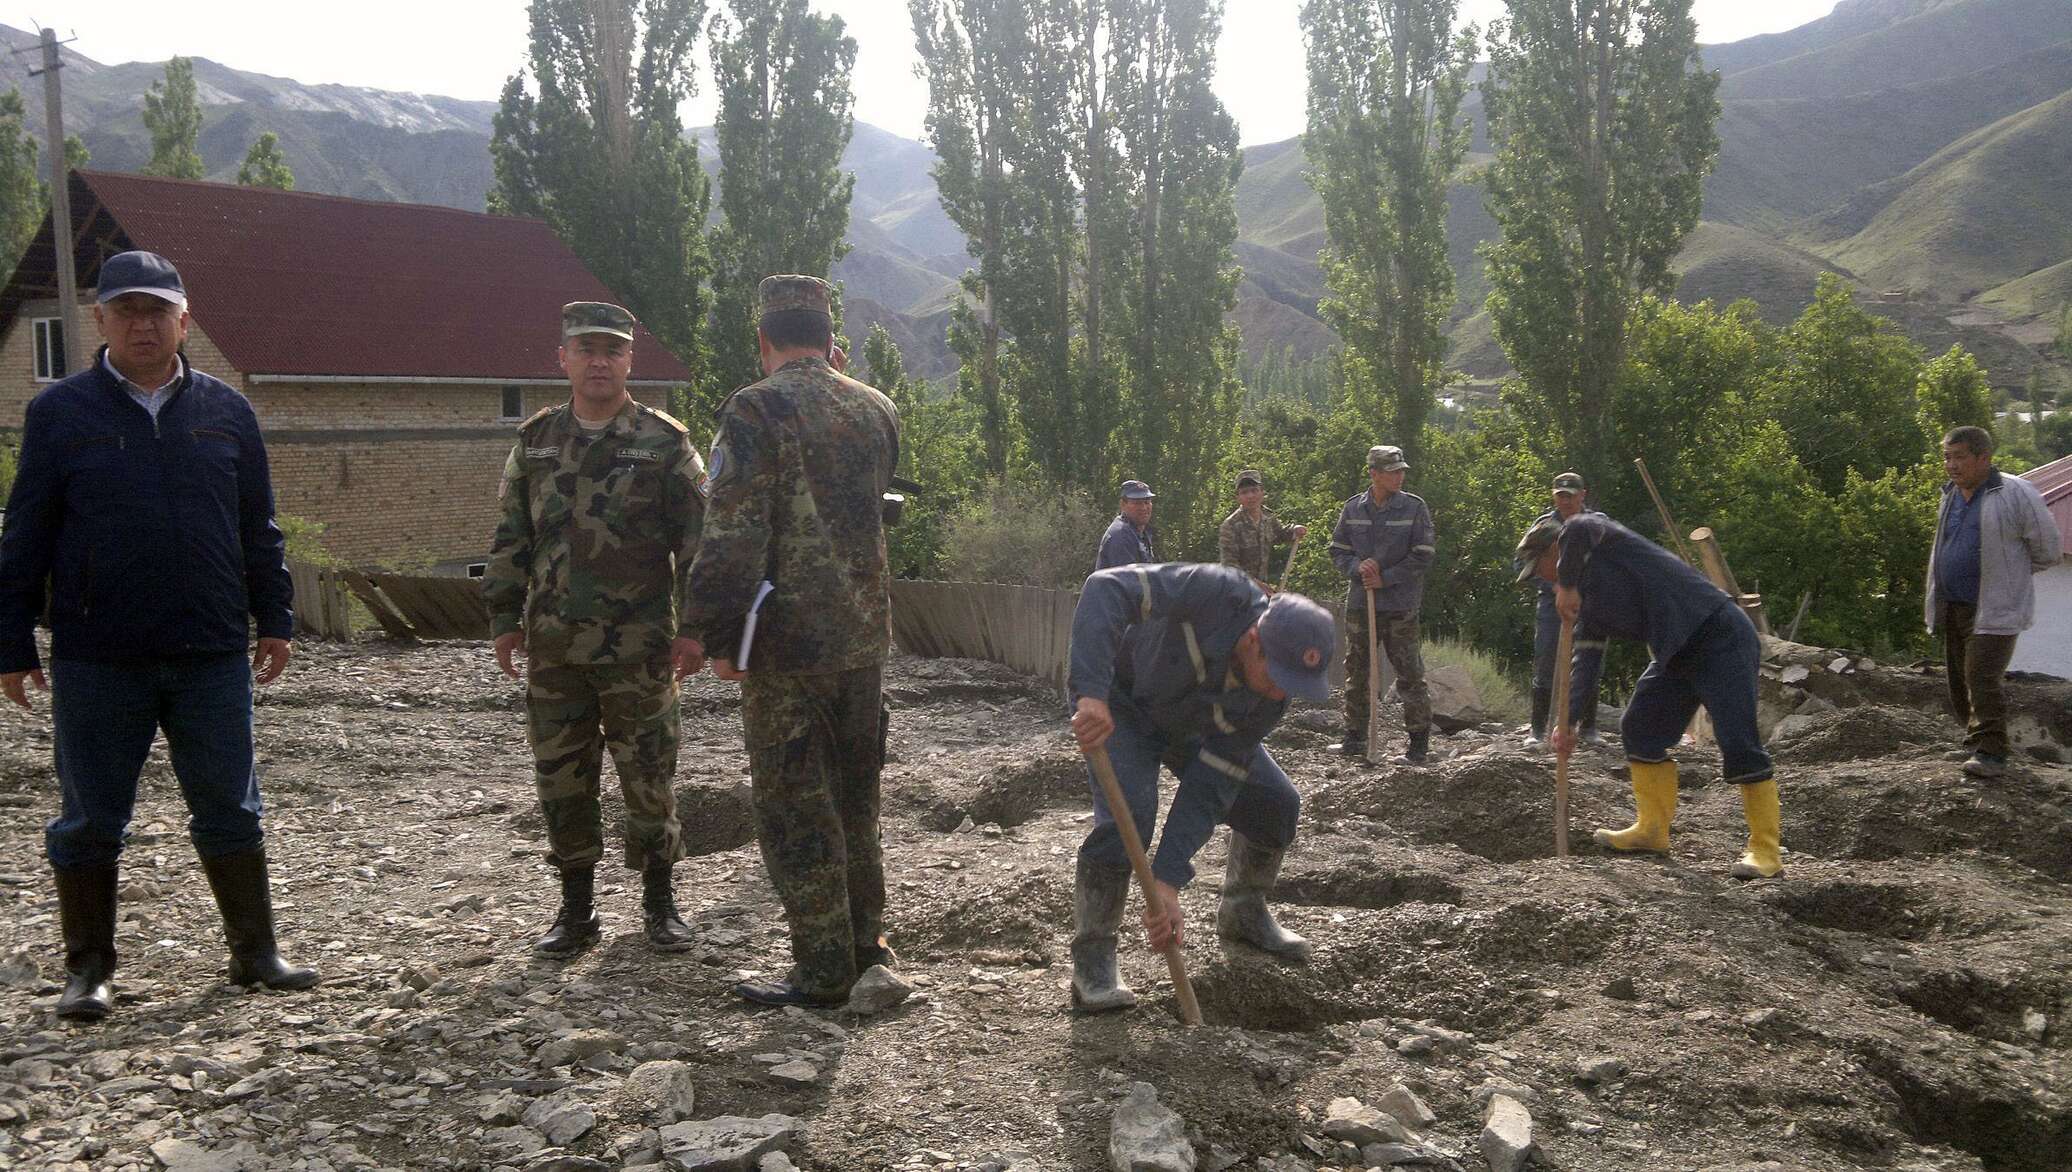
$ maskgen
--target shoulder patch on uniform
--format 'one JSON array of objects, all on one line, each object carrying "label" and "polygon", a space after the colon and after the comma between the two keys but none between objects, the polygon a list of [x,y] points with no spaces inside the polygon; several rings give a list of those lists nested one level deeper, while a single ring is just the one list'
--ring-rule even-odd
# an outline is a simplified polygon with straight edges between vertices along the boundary
[{"label": "shoulder patch on uniform", "polygon": [[519,424],[518,430],[522,432],[538,424],[566,408],[566,403],[551,405],[543,408],[532,415]]},{"label": "shoulder patch on uniform", "polygon": [[689,428],[669,413],[640,403],[641,409],[657,421],[663,424],[677,434],[688,434]]}]

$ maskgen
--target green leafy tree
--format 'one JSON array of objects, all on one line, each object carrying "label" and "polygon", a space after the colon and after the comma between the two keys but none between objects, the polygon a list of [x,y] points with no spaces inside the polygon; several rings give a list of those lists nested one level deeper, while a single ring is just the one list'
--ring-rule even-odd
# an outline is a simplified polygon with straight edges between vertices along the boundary
[{"label": "green leafy tree", "polygon": [[1913,466],[1931,445],[1919,420],[1918,387],[1923,358],[1919,350],[1892,323],[1857,306],[1841,277],[1823,273],[1813,303],[1777,338],[1778,363],[1770,377],[1757,387],[1753,402],[1761,414],[1780,423],[1804,468],[1829,493],[1840,491],[1851,468],[1873,479],[1890,469]]},{"label": "green leafy tree", "polygon": [[38,174],[38,143],[27,130],[24,103],[17,88],[0,95],[0,274],[11,274],[47,216],[47,185]]},{"label": "green leafy tree", "polygon": [[538,93],[529,92],[524,72],[507,81],[495,119],[491,147],[496,179],[488,200],[490,212],[542,217],[607,287],[619,295],[657,338],[698,369],[710,263],[703,234],[711,194],[694,145],[684,139],[678,108],[696,91],[691,54],[706,11],[703,0],[601,0],[535,0],[530,6],[530,75]]},{"label": "green leafy tree", "polygon": [[1628,318],[1640,294],[1672,292],[1671,263],[1699,217],[1703,181],[1717,154],[1717,75],[1700,68],[1690,0],[1506,0],[1508,16],[1492,24],[1490,76],[1483,89],[1496,158],[1485,173],[1489,209],[1501,228],[1501,238],[1482,249],[1488,264],[1492,325],[1527,394],[1513,403],[1539,431],[1550,431],[1564,461],[1591,475],[1607,470],[1614,384],[1621,373]]},{"label": "green leafy tree", "polygon": [[1308,44],[1309,125],[1304,144],[1311,165],[1309,179],[1323,203],[1330,244],[1320,257],[1331,294],[1319,307],[1345,343],[1348,378],[1360,395],[1375,399],[1384,431],[1416,463],[1421,459],[1422,429],[1444,379],[1445,327],[1453,307],[1454,277],[1446,242],[1447,186],[1469,149],[1470,125],[1459,116],[1477,40],[1472,26],[1455,35],[1457,0],[1307,0],[1300,13]]},{"label": "green leafy tree", "polygon": [[1991,429],[1993,418],[1990,386],[1986,373],[1971,355],[1954,344],[1949,351],[1924,365],[1918,375],[1916,387],[1916,423],[1924,443],[1937,446],[1942,436],[1958,426],[1976,426]]},{"label": "green leafy tree", "polygon": [[262,187],[285,191],[294,189],[295,183],[294,176],[280,148],[278,136],[275,132],[265,131],[255,140],[240,168],[237,181],[240,185]]},{"label": "green leafy tree", "polygon": [[714,285],[711,348],[717,387],[723,392],[760,378],[754,322],[754,298],[759,281],[772,273],[796,272],[826,277],[843,253],[854,177],[839,168],[854,125],[850,79],[858,47],[839,17],[811,14],[805,0],[726,0],[726,9],[713,17],[709,32],[718,106],[715,130],[721,170],[719,200],[723,221],[713,234]]},{"label": "green leafy tree", "polygon": [[204,164],[196,149],[202,118],[191,59],[175,56],[167,61],[163,81],[154,81],[143,98],[142,120],[152,139],[152,158],[143,170],[146,174],[182,179],[202,179],[205,174]]}]

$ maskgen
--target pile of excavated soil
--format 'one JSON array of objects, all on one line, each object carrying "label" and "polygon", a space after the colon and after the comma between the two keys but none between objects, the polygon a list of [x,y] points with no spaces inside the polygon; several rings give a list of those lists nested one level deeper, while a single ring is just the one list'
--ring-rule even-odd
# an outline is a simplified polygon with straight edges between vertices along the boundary
[{"label": "pile of excavated soil", "polygon": [[880,1017],[756,1009],[730,996],[733,981],[787,966],[785,931],[753,841],[734,687],[703,676],[687,689],[680,794],[696,856],[678,868],[678,893],[700,941],[688,954],[653,955],[640,935],[637,879],[613,864],[599,874],[606,942],[566,964],[529,955],[557,900],[530,785],[519,692],[480,645],[310,647],[256,710],[284,949],[327,977],[312,993],[289,995],[225,988],[220,934],[161,749],[149,767],[124,870],[118,1011],[98,1027],[57,1023],[51,1011],[63,966],[40,829],[56,806],[47,713],[0,712],[0,1168],[573,1169],[691,1165],[669,1112],[634,1094],[636,1066],[662,1062],[696,1086],[691,1117],[788,1115],[790,1160],[809,1170],[1106,1168],[1110,1115],[1132,1082],[1147,1082],[1184,1121],[1205,1169],[1363,1168],[1367,1157],[1323,1133],[1326,1104],[1407,1085],[1432,1107],[1425,1167],[1483,1168],[1481,1099],[1500,1088],[1531,1111],[1540,1168],[1585,1170],[1756,1169],[2064,1170],[2072,1154],[2072,770],[2038,763],[1986,784],[1939,760],[1945,729],[1922,714],[1858,707],[1813,716],[1778,743],[1788,876],[1752,886],[1725,877],[1744,836],[1738,797],[1708,751],[1683,753],[1686,785],[1668,858],[1609,858],[1589,843],[1591,826],[1626,822],[1631,803],[1617,746],[1583,750],[1572,768],[1574,858],[1554,859],[1552,761],[1491,733],[1439,737],[1431,768],[1372,767],[1327,753],[1324,720],[1295,720],[1273,747],[1306,799],[1277,900],[1281,916],[1316,945],[1312,964],[1293,968],[1213,937],[1225,838],[1213,839],[1185,896],[1189,961],[1209,1024],[1182,1029],[1163,962],[1126,934],[1122,966],[1144,1002],[1127,1014],[1081,1017],[1067,1010],[1072,854],[1089,821],[1084,782],[1054,694],[999,667],[956,661],[894,661],[885,831],[893,937],[915,997]]}]

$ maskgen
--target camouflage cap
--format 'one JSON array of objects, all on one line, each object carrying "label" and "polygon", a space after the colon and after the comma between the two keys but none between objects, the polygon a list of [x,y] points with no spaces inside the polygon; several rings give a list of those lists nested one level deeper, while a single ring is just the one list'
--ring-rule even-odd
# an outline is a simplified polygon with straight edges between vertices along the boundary
[{"label": "camouflage cap", "polygon": [[1236,487],[1241,490],[1249,485],[1263,487],[1263,476],[1257,469],[1246,469],[1239,472],[1236,479]]},{"label": "camouflage cap", "polygon": [[632,341],[636,319],[629,311],[617,305],[600,302],[571,302],[562,307],[562,337],[567,338],[594,333],[601,333]]},{"label": "camouflage cap", "polygon": [[1514,560],[1522,565],[1515,581],[1522,584],[1536,577],[1538,561],[1558,540],[1564,523],[1557,517],[1549,517],[1538,521],[1527,530],[1520,540],[1514,552]]},{"label": "camouflage cap", "polygon": [[1553,478],[1552,489],[1556,495],[1564,495],[1583,492],[1587,489],[1583,478],[1580,474],[1573,472],[1564,472]]},{"label": "camouflage cap", "polygon": [[832,287],[827,281],[814,276],[792,274],[766,276],[758,286],[758,316],[789,310],[808,310],[831,315]]},{"label": "camouflage cap", "polygon": [[1408,464],[1401,449],[1395,446],[1377,445],[1370,448],[1367,454],[1367,465],[1369,469],[1386,472],[1409,468]]}]

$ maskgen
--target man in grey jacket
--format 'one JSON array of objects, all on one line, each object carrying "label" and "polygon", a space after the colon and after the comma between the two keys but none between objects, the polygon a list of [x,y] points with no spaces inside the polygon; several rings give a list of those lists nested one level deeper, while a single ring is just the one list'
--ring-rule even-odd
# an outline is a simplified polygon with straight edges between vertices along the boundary
[{"label": "man in grey jacket", "polygon": [[1949,694],[1954,715],[1967,724],[1965,774],[1988,778],[2004,775],[2009,748],[2003,682],[2019,633],[2034,624],[2035,597],[2031,575],[2057,565],[2063,553],[2061,535],[2037,488],[2024,479],[2004,475],[1992,466],[1993,440],[1985,429],[1967,426],[1954,429],[1942,440],[1943,461],[1950,483],[1944,487],[1927,579],[1925,611],[1928,628],[1944,631]]}]

